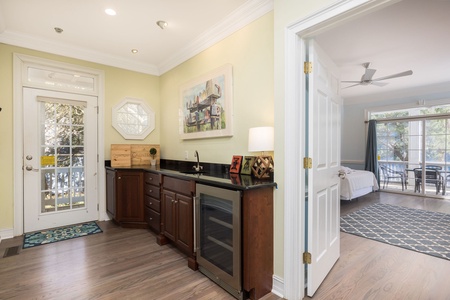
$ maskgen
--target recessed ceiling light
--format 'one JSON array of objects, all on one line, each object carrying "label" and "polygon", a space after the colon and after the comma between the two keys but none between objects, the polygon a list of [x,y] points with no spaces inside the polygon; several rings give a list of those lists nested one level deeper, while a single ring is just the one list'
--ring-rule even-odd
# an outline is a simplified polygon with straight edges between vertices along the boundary
[{"label": "recessed ceiling light", "polygon": [[61,34],[63,31],[63,29],[58,27],[55,27],[54,29],[56,33]]},{"label": "recessed ceiling light", "polygon": [[161,21],[157,21],[156,23],[161,29],[165,29],[168,25],[169,24],[165,21],[159,20]]},{"label": "recessed ceiling light", "polygon": [[111,8],[107,8],[106,10],[105,8],[105,12],[107,15],[114,16],[116,15],[116,11],[115,10]]},{"label": "recessed ceiling light", "polygon": [[130,51],[134,54],[138,53],[138,50],[137,49],[133,49]]}]

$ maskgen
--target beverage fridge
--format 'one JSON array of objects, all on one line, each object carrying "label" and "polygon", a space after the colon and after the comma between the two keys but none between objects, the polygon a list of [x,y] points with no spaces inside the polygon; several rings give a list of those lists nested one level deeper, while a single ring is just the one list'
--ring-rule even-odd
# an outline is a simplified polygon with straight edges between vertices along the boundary
[{"label": "beverage fridge", "polygon": [[196,256],[200,271],[227,291],[237,299],[243,299],[241,259],[242,259],[241,240],[241,192],[239,191],[199,184],[196,185],[195,209],[195,234]]}]

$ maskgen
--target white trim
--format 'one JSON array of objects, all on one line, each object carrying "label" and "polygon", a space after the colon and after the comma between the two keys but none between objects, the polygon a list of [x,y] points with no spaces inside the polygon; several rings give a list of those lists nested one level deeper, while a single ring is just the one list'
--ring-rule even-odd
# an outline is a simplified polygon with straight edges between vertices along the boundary
[{"label": "white trim", "polygon": [[305,189],[304,176],[298,166],[302,165],[300,160],[303,156],[306,143],[305,136],[305,126],[304,122],[306,114],[304,105],[305,99],[304,73],[300,72],[302,65],[301,59],[305,57],[304,39],[354,16],[396,1],[398,0],[342,0],[288,26],[285,31],[285,115],[285,132],[284,155],[286,159],[284,174],[285,178],[284,235],[284,290],[283,297],[287,299],[300,299],[304,297],[305,286],[304,267],[301,256],[305,248],[305,235],[304,231],[305,213]]},{"label": "white trim", "polygon": [[216,24],[199,36],[168,59],[160,63],[158,67],[161,75],[173,68],[217,43],[246,26],[250,23],[273,10],[273,0],[250,0],[244,4],[222,21]]},{"label": "white trim", "polygon": [[91,62],[107,65],[153,75],[159,75],[157,67],[153,65],[142,62],[125,59],[122,57],[112,55],[102,52],[98,52],[84,48],[79,48],[72,45],[46,40],[32,36],[6,30],[0,35],[0,42],[11,45],[32,49],[45,52],[74,58]]},{"label": "white trim", "polygon": [[[26,81],[24,65],[38,65],[45,67],[57,68],[75,72],[83,72],[87,74],[91,74],[95,78],[96,84],[95,95],[97,96],[98,114],[98,122],[97,153],[98,157],[97,168],[97,194],[99,207],[98,218],[100,220],[108,219],[106,216],[105,183],[104,160],[104,71],[63,63],[36,57],[14,53],[13,56],[13,130],[14,136],[13,145],[14,149],[13,153],[14,175],[14,221],[13,236],[22,235],[24,230],[23,225],[23,190],[24,188],[22,166],[23,150],[23,98],[22,91],[24,86],[31,86]],[[87,95],[93,95],[92,91],[83,93]],[[61,91],[58,88],[52,90]],[[62,90],[64,92],[70,92],[72,91]],[[32,87],[37,88],[37,85]],[[84,94],[80,92],[78,94]]]},{"label": "white trim", "polygon": [[[285,67],[286,75],[285,92],[286,96],[285,111],[285,132],[284,155],[286,161],[284,174],[285,182],[284,229],[285,227],[284,240],[284,298],[291,299],[299,299],[303,298],[303,291],[304,275],[300,258],[304,248],[304,208],[305,200],[302,195],[305,195],[305,181],[300,169],[296,166],[301,166],[301,160],[305,155],[304,151],[305,129],[305,120],[304,93],[300,92],[305,89],[304,84],[304,76],[301,71],[302,61],[305,52],[304,45],[297,35],[295,31],[287,28],[286,37],[286,63]],[[297,86],[300,82],[301,86]]]},{"label": "white trim", "polygon": [[341,162],[341,164],[365,164],[365,161],[363,160],[346,160],[342,159]]},{"label": "white trim", "polygon": [[12,238],[14,237],[14,233],[13,228],[9,228],[7,229],[1,229],[0,232],[0,244],[1,242],[1,241],[7,239]]},{"label": "white trim", "polygon": [[368,121],[368,119],[370,112],[381,112],[397,110],[405,110],[415,108],[430,107],[442,105],[449,105],[450,103],[450,99],[448,98],[443,98],[445,99],[429,100],[420,100],[412,102],[396,104],[392,105],[377,106],[371,107],[365,109],[365,120]]},{"label": "white trim", "polygon": [[272,282],[272,293],[280,297],[283,297],[284,285],[283,278],[279,277],[280,276],[273,275]]},{"label": "white trim", "polygon": [[0,31],[0,42],[7,44],[36,50],[59,55],[66,56],[92,62],[157,76],[166,72],[208,48],[249,24],[267,13],[273,10],[273,0],[249,0],[222,21],[210,28],[172,56],[158,65],[148,64],[142,61],[132,60],[117,56],[84,48],[74,47],[68,44],[60,43],[14,32],[8,30]]}]

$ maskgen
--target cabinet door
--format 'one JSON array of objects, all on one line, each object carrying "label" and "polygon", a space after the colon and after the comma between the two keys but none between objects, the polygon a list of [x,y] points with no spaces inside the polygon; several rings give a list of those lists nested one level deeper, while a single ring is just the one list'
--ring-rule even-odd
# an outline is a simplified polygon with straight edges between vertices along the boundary
[{"label": "cabinet door", "polygon": [[110,215],[110,217],[115,218],[116,216],[116,202],[115,191],[116,187],[115,180],[115,174],[116,172],[112,170],[106,170],[106,207],[107,211]]},{"label": "cabinet door", "polygon": [[162,207],[162,228],[163,232],[166,237],[173,241],[176,241],[176,234],[175,205],[176,198],[175,197],[175,193],[169,191],[163,190],[161,203]]},{"label": "cabinet door", "polygon": [[117,194],[116,213],[118,222],[144,222],[144,212],[143,189],[143,173],[139,171],[118,171],[116,174]]},{"label": "cabinet door", "polygon": [[193,203],[192,198],[184,195],[177,194],[176,199],[177,225],[177,235],[176,237],[178,248],[188,254],[191,254],[193,251]]}]

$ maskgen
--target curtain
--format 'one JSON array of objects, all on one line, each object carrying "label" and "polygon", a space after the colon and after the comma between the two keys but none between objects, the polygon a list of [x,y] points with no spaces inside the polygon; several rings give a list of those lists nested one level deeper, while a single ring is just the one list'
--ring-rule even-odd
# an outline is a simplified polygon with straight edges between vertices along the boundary
[{"label": "curtain", "polygon": [[369,121],[368,132],[365,161],[365,170],[373,172],[379,184],[380,180],[378,166],[377,149],[377,145],[376,124],[377,124],[376,120],[371,120]]}]

